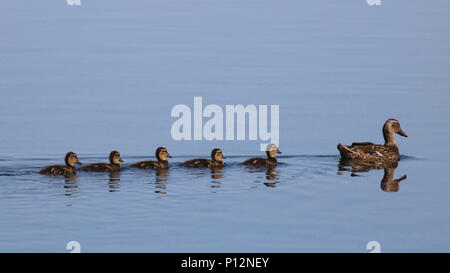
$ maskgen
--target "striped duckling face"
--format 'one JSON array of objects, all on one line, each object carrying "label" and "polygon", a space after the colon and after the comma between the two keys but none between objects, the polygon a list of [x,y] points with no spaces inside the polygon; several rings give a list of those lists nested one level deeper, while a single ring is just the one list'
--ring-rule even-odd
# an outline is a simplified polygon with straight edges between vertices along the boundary
[{"label": "striped duckling face", "polygon": [[167,161],[167,158],[171,158],[172,157],[168,152],[166,148],[162,147],[158,147],[155,153],[155,155],[159,162],[160,161]]},{"label": "striped duckling face", "polygon": [[79,160],[76,153],[72,152],[68,152],[65,157],[65,162],[67,166],[75,166],[75,164],[79,164],[80,165],[82,164]]},{"label": "striped duckling face", "polygon": [[124,161],[122,159],[119,152],[117,151],[112,151],[110,154],[109,159],[111,164],[119,164]]},{"label": "striped duckling face", "polygon": [[275,154],[282,154],[282,152],[278,149],[277,145],[273,144],[268,144],[266,149],[266,153],[269,158],[275,158]]},{"label": "striped duckling face", "polygon": [[211,157],[213,161],[217,161],[221,162],[223,160],[221,159],[226,159],[226,158],[223,154],[221,149],[216,148],[214,149],[213,149],[211,153]]}]

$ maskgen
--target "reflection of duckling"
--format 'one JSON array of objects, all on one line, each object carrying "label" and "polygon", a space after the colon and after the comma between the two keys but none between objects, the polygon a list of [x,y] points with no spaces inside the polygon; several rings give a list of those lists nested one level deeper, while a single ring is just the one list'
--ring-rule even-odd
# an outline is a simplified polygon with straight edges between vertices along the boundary
[{"label": "reflection of duckling", "polygon": [[121,170],[121,164],[119,163],[123,162],[119,152],[115,151],[112,151],[109,156],[109,159],[110,163],[95,163],[87,165],[79,169],[84,171],[99,172],[116,172]]},{"label": "reflection of duckling", "polygon": [[65,190],[65,191],[64,195],[68,197],[74,196],[77,194],[78,190],[77,179],[76,181],[77,177],[75,174],[70,174],[72,175],[66,175],[64,178],[64,182],[65,182],[63,187]]},{"label": "reflection of duckling", "polygon": [[214,179],[219,179],[223,178],[223,173],[222,168],[218,167],[214,167],[212,168],[211,169],[211,178]]},{"label": "reflection of duckling", "polygon": [[340,144],[337,147],[340,152],[342,158],[357,159],[375,161],[386,161],[388,160],[393,161],[399,159],[399,150],[397,145],[395,141],[395,135],[396,133],[402,136],[407,137],[407,135],[401,129],[399,121],[395,119],[388,119],[384,125],[383,129],[383,133],[385,141],[385,145],[379,145],[368,142],[357,143],[353,143],[351,146],[347,146]]},{"label": "reflection of duckling", "polygon": [[156,174],[155,182],[158,183],[164,183],[168,181],[168,174],[169,170],[164,168],[160,168],[162,169],[157,169]]},{"label": "reflection of duckling", "polygon": [[155,186],[156,190],[154,192],[158,194],[167,194],[167,187],[168,175],[169,169],[165,168],[159,168],[161,169],[156,169]]},{"label": "reflection of duckling", "polygon": [[147,161],[143,161],[131,164],[129,167],[133,168],[150,169],[154,169],[169,168],[169,163],[167,159],[167,158],[171,158],[171,156],[168,152],[166,148],[162,147],[159,147],[156,149],[155,156],[157,159],[157,161],[153,161],[151,160]]},{"label": "reflection of duckling", "polygon": [[62,175],[69,176],[67,175],[72,175],[76,173],[76,169],[75,164],[80,164],[81,166],[81,162],[78,159],[76,153],[70,152],[68,152],[65,157],[65,160],[66,166],[58,165],[54,165],[45,167],[38,173],[43,174]]},{"label": "reflection of duckling", "polygon": [[381,189],[386,192],[398,192],[399,190],[399,183],[404,180],[407,179],[407,175],[405,175],[398,179],[394,179],[395,170],[397,170],[394,168],[385,168],[384,170],[384,174],[383,178],[381,182]]},{"label": "reflection of duckling", "polygon": [[277,159],[274,154],[282,154],[282,153],[275,144],[269,144],[266,150],[267,158],[252,158],[245,161],[241,164],[248,166],[256,166],[263,167],[261,166],[269,167],[273,167],[277,165]]},{"label": "reflection of duckling", "polygon": [[183,163],[180,164],[185,167],[204,168],[220,167],[224,166],[224,162],[221,160],[226,158],[222,153],[221,149],[216,148],[212,150],[211,155],[212,160],[204,159],[194,159],[186,161]]},{"label": "reflection of duckling", "polygon": [[109,183],[108,181],[109,192],[119,192],[120,184],[120,172],[111,172],[109,175]]},{"label": "reflection of duckling", "polygon": [[266,179],[270,181],[276,181],[274,182],[266,182],[263,184],[267,187],[276,187],[276,184],[279,183],[278,173],[274,171],[274,168],[270,167],[269,167],[266,172]]}]

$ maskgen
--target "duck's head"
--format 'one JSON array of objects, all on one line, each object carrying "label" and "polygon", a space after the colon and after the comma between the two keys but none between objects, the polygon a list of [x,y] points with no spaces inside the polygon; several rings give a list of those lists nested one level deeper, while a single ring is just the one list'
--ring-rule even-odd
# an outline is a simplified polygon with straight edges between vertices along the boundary
[{"label": "duck's head", "polygon": [[72,152],[68,152],[65,157],[65,162],[67,166],[74,166],[76,164],[82,165],[80,164],[82,164],[79,160],[76,153]]},{"label": "duck's head", "polygon": [[215,161],[221,162],[223,160],[221,159],[226,159],[226,158],[223,154],[221,149],[217,148],[216,148],[212,150],[211,155],[212,160]]},{"label": "duck's head", "polygon": [[171,158],[172,157],[168,152],[166,148],[162,147],[158,147],[156,150],[155,155],[158,161],[167,161],[167,158]]},{"label": "duck's head", "polygon": [[268,144],[266,148],[266,153],[269,158],[275,158],[275,154],[282,154],[282,152],[278,149],[277,145],[273,144]]},{"label": "duck's head", "polygon": [[119,152],[117,151],[112,151],[109,156],[109,160],[111,164],[119,164],[123,161],[121,157]]},{"label": "duck's head", "polygon": [[383,127],[383,133],[385,140],[386,143],[395,143],[395,134],[398,134],[404,137],[408,137],[407,135],[401,128],[399,121],[391,118],[386,121]]}]

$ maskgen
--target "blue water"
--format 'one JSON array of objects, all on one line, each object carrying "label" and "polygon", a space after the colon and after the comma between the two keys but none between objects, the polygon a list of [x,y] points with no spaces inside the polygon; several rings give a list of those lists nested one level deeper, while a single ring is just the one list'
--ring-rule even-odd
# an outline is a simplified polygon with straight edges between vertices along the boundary
[{"label": "blue water", "polygon": [[[66,252],[67,241],[80,241],[82,252],[353,252],[368,252],[365,245],[370,241],[380,241],[382,252],[450,252],[450,186],[447,169],[449,165],[450,103],[450,2],[442,0],[430,2],[382,0],[383,6],[368,6],[364,0],[342,1],[236,1],[176,0],[152,1],[84,0],[81,6],[69,6],[62,1],[4,1],[0,14],[0,252]],[[260,156],[259,141],[173,141],[170,134],[172,107],[178,104],[193,106],[193,96],[202,96],[204,105],[251,104],[280,105],[280,165],[272,172],[248,169],[237,164],[252,156]],[[389,117],[398,118],[409,137],[397,139],[403,157],[395,171],[395,179],[408,175],[392,192],[386,192],[382,186],[383,170],[355,173],[340,170],[336,144],[357,141],[382,142],[381,127]],[[157,146],[165,146],[173,156],[171,169],[166,173],[125,169],[119,175],[79,173],[75,178],[51,177],[36,174],[43,166],[62,163],[66,152],[75,151],[83,163],[105,161],[111,149],[120,150],[126,165],[140,160],[151,159]],[[221,173],[177,167],[176,163],[195,157],[207,157],[213,147],[222,147],[228,165]]]}]

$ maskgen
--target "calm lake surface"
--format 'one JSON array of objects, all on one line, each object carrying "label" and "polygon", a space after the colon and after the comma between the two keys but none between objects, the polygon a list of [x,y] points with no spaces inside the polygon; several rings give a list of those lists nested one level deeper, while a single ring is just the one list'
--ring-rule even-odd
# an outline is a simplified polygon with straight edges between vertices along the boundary
[{"label": "calm lake surface", "polygon": [[[0,252],[65,252],[68,241],[79,241],[83,252],[366,252],[366,243],[378,240],[382,252],[450,252],[450,183],[449,179],[450,155],[450,1],[439,0],[431,2],[382,0],[383,6],[368,6],[365,0],[343,1],[196,0],[132,1],[82,1],[81,6],[68,6],[65,1],[18,1],[2,2],[0,21]],[[251,156],[260,156],[259,141],[174,141],[169,133],[174,119],[169,115],[173,106],[183,104],[193,107],[193,96],[202,96],[204,105],[280,105],[280,165],[273,170],[249,169],[238,164]],[[354,141],[383,142],[381,128],[386,119],[396,117],[409,137],[396,139],[403,157],[396,168],[355,172],[339,164],[338,142],[349,144]],[[81,173],[72,178],[45,176],[37,173],[44,165],[63,164],[65,152],[75,151],[83,163],[106,161],[110,150],[120,150],[126,166],[134,162],[153,158],[157,146],[165,146],[172,155],[170,171],[124,169],[119,175]],[[220,171],[180,168],[177,163],[195,157],[208,157],[214,147],[222,147],[228,165]]]}]

